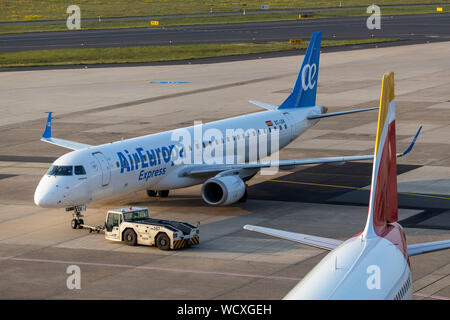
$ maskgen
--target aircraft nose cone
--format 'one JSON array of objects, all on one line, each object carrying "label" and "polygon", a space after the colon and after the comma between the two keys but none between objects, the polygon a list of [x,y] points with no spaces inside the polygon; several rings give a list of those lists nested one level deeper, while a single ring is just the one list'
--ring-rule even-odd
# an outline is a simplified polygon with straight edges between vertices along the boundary
[{"label": "aircraft nose cone", "polygon": [[51,187],[44,185],[42,181],[41,181],[35,191],[34,197],[34,201],[37,206],[44,207],[53,207],[57,205],[57,201],[54,195],[54,192],[52,192]]},{"label": "aircraft nose cone", "polygon": [[34,197],[34,201],[36,205],[42,207],[46,207],[51,206],[52,203],[51,198],[48,194],[37,194],[35,193]]}]

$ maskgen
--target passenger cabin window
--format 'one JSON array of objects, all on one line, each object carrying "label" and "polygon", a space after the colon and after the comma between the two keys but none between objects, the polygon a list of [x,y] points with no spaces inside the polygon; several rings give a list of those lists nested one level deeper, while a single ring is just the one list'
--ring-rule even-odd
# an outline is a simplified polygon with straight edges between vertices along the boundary
[{"label": "passenger cabin window", "polygon": [[83,166],[79,165],[80,166],[76,166],[74,167],[75,175],[85,175],[86,173],[86,172]]},{"label": "passenger cabin window", "polygon": [[47,175],[64,176],[72,176],[73,174],[73,166],[60,166],[54,165],[50,167],[51,168],[47,171]]}]

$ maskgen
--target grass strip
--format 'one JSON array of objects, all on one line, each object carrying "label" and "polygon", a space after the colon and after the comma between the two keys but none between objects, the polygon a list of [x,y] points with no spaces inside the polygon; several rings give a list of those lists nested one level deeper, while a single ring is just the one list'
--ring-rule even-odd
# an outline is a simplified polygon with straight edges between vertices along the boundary
[{"label": "grass strip", "polygon": [[[248,10],[260,10],[262,4],[269,5],[271,10],[318,8],[361,6],[366,7],[373,4],[373,0],[281,0],[272,0],[268,1],[254,0],[237,1],[221,0],[202,1],[198,0],[97,0],[79,0],[75,2],[71,0],[1,0],[0,5],[0,22],[11,21],[63,20],[67,18],[66,7],[75,4],[79,6],[84,18],[111,17],[146,16],[207,13],[212,11],[216,13]],[[376,4],[380,6],[391,5],[403,5],[448,3],[448,0],[377,0]]]},{"label": "grass strip", "polygon": [[[0,54],[0,67],[4,68],[9,67],[47,66],[68,65],[110,64],[117,63],[137,63],[148,62],[171,61],[248,54],[294,50],[305,49],[309,42],[307,41],[297,45],[292,45],[287,42],[243,43],[206,44],[186,45],[162,46],[148,46],[101,48],[62,49],[13,52]],[[398,41],[403,39],[380,38],[378,39],[349,40],[322,40],[322,47],[329,47],[379,43],[386,42]]]}]

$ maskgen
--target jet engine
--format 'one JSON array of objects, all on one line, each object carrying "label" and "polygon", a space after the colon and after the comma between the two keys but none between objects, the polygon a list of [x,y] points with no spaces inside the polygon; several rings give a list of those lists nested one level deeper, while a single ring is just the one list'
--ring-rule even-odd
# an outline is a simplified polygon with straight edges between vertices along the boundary
[{"label": "jet engine", "polygon": [[242,179],[237,175],[229,175],[227,176],[218,176],[208,179],[202,186],[202,196],[204,201],[209,204],[215,206],[232,204],[240,200],[244,195],[246,191],[246,186]]}]

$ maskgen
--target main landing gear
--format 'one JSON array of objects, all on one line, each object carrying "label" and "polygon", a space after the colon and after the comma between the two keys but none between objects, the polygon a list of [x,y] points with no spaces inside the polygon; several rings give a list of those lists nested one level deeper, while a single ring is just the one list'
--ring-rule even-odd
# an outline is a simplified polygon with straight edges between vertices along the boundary
[{"label": "main landing gear", "polygon": [[82,229],[84,224],[84,220],[82,219],[83,215],[79,212],[85,211],[86,209],[87,208],[83,205],[84,206],[78,206],[67,208],[66,207],[66,211],[73,211],[72,215],[73,219],[72,218],[71,225],[72,229]]},{"label": "main landing gear", "polygon": [[162,190],[158,191],[152,190],[147,190],[147,195],[150,197],[156,197],[158,196],[162,198],[168,197],[169,193],[169,190]]}]

